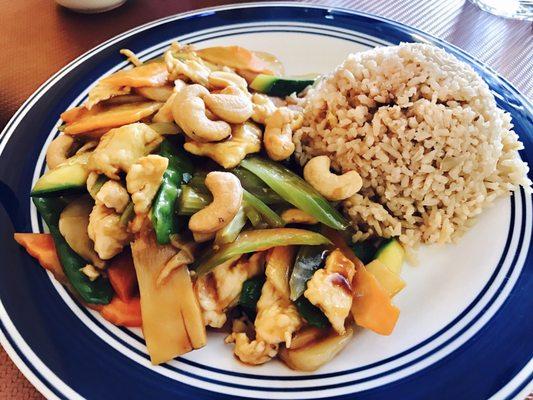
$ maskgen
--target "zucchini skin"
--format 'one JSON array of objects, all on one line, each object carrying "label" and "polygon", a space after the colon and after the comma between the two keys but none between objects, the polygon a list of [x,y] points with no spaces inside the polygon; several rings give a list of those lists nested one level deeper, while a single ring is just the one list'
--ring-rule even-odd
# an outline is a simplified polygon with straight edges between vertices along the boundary
[{"label": "zucchini skin", "polygon": [[250,87],[257,91],[271,96],[280,97],[284,97],[294,93],[300,93],[308,86],[312,85],[314,83],[314,79],[291,78],[287,77],[278,77],[270,75],[260,74],[251,82]]}]

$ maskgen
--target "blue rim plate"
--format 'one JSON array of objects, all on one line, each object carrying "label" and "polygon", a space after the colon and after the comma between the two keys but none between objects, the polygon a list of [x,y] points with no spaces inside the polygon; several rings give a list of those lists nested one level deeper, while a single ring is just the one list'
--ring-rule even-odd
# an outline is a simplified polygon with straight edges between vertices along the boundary
[{"label": "blue rim plate", "polygon": [[530,247],[533,214],[531,196],[522,189],[509,198],[499,200],[457,245],[420,251],[421,264],[432,264],[432,268],[408,268],[404,275],[409,287],[396,299],[403,315],[393,336],[382,338],[359,330],[353,342],[331,364],[312,374],[296,373],[275,362],[259,368],[244,367],[232,358],[231,347],[223,345],[221,335],[211,335],[208,346],[157,368],[150,365],[140,331],[116,328],[81,306],[11,239],[13,232],[43,231],[43,226],[29,200],[29,189],[44,169],[44,148],[57,133],[60,112],[83,101],[89,86],[102,76],[126,65],[117,50],[129,47],[145,60],[161,54],[172,40],[201,44],[240,44],[279,55],[291,73],[326,72],[351,52],[402,42],[423,42],[438,45],[470,65],[487,81],[500,107],[511,113],[515,128],[526,148],[520,153],[524,160],[533,160],[532,107],[528,100],[503,78],[457,48],[417,30],[386,19],[349,10],[285,3],[263,3],[219,7],[168,17],[128,31],[91,50],[55,74],[23,104],[0,135],[0,228],[4,239],[0,243],[0,251],[4,260],[0,269],[0,342],[28,379],[48,398],[157,399],[311,398],[360,399],[404,398],[415,399],[499,399],[524,397],[530,391],[533,371],[533,320],[530,316],[533,308],[533,258]]}]

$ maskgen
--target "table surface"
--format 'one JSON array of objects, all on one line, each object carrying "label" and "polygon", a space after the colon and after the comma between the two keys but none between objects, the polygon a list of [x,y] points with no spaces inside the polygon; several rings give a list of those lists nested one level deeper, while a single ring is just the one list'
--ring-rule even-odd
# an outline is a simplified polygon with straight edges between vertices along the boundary
[{"label": "table surface", "polygon": [[[122,7],[106,13],[92,15],[76,14],[56,5],[52,0],[0,0],[0,44],[5,62],[0,63],[0,131],[23,102],[39,85],[67,63],[103,41],[133,27],[169,15],[198,8],[240,2],[236,0],[225,1],[193,0],[170,1],[166,0],[129,0]],[[377,14],[421,29],[456,45],[490,66],[509,80],[529,98],[533,97],[533,39],[531,23],[498,18],[480,10],[466,0],[331,0],[308,0],[309,3],[322,4],[353,9]],[[9,359],[6,353],[0,347],[0,399],[42,399],[42,397],[21,374]]]}]

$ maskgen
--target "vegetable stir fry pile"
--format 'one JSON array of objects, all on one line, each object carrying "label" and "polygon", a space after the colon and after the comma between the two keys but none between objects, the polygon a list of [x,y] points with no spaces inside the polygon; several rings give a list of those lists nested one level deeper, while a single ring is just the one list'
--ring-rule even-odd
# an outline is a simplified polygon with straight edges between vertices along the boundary
[{"label": "vegetable stir fry pile", "polygon": [[123,51],[134,65],[101,79],[91,90],[84,105],[63,112],[61,133],[47,148],[47,171],[36,183],[30,195],[49,230],[49,234],[16,233],[15,239],[79,299],[116,325],[142,328],[152,363],[159,364],[207,344],[206,327],[226,329],[237,358],[250,365],[262,364],[277,356],[291,368],[306,371],[315,370],[339,353],[353,336],[355,324],[386,336],[392,332],[400,313],[391,300],[405,285],[399,276],[405,252],[396,240],[375,239],[355,245],[350,242],[351,228],[337,208],[338,203],[361,189],[361,178],[354,170],[339,176],[330,172],[329,157],[315,157],[301,170],[290,158],[294,150],[291,133],[302,123],[301,94],[314,79],[283,77],[283,66],[274,56],[234,46],[196,49],[174,43],[163,57],[142,63],[128,49]]}]

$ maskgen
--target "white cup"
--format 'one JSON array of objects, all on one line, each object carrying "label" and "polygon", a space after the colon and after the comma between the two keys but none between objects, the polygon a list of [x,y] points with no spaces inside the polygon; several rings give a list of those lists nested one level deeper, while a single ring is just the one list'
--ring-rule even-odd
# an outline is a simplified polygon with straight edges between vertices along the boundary
[{"label": "white cup", "polygon": [[74,11],[82,13],[95,13],[104,12],[118,7],[123,4],[127,0],[54,0],[59,4]]}]

